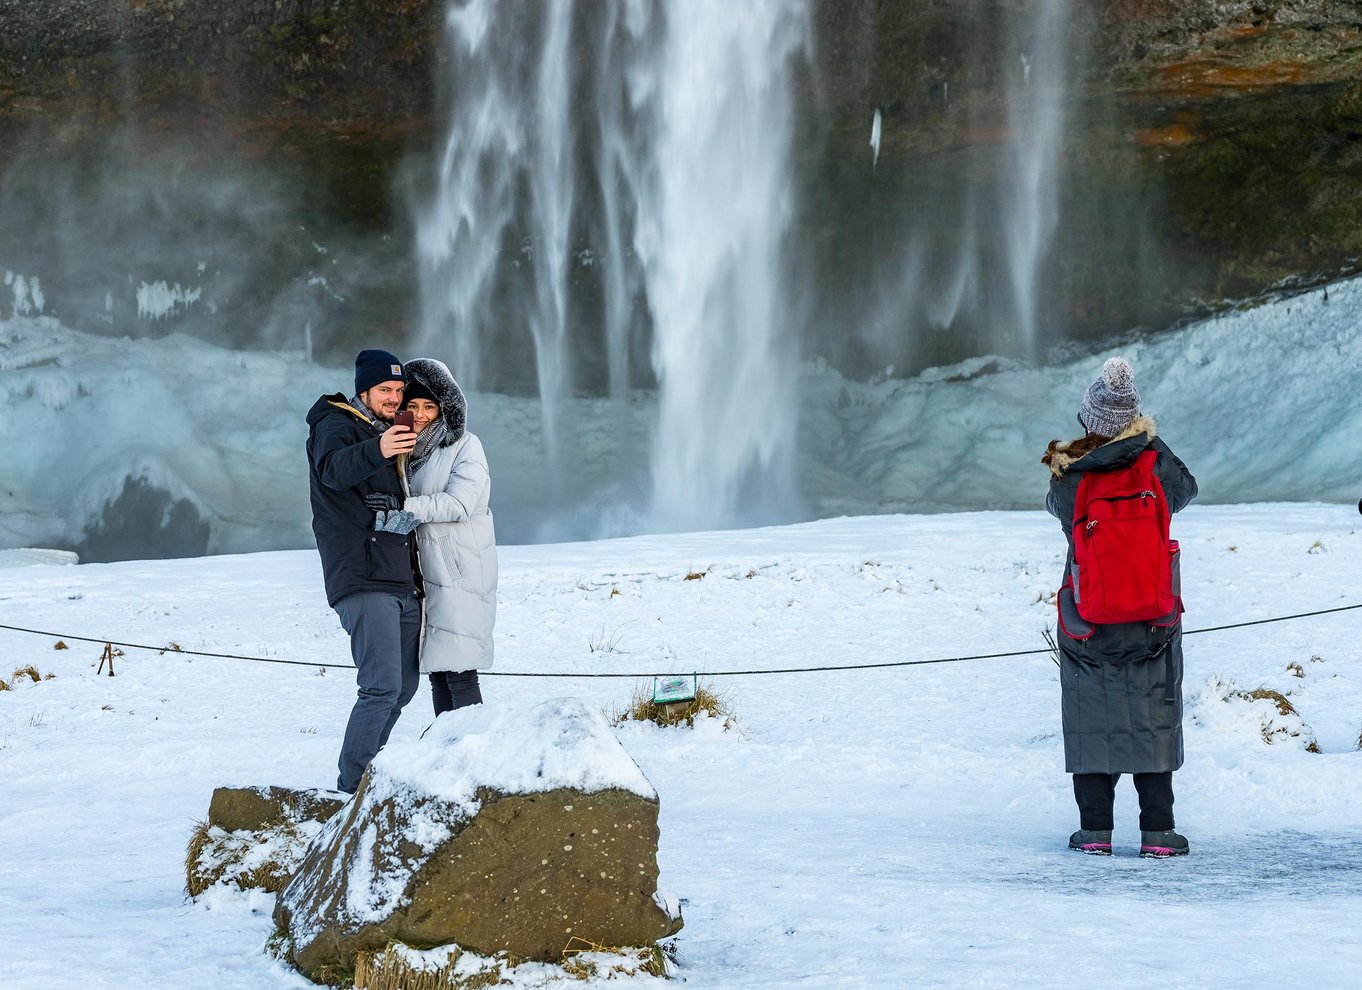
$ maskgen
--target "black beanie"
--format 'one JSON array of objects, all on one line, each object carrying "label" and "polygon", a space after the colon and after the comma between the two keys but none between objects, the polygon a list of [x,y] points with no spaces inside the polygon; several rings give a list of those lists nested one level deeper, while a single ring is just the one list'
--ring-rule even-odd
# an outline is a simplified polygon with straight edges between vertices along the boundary
[{"label": "black beanie", "polygon": [[355,394],[360,395],[376,385],[388,381],[407,382],[402,365],[395,355],[384,350],[376,349],[365,349],[358,354],[355,361]]},{"label": "black beanie", "polygon": [[404,402],[414,399],[423,399],[439,405],[439,401],[431,389],[413,375],[407,378],[407,385],[403,397]]}]

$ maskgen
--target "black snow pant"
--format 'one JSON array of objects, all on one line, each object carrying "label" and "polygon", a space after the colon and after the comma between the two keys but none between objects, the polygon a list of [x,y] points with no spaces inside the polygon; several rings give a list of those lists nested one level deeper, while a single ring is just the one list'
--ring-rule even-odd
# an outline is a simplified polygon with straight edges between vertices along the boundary
[{"label": "black snow pant", "polygon": [[[1115,787],[1122,774],[1085,773],[1073,775],[1074,794],[1080,811],[1080,827],[1087,830],[1113,830],[1113,810]],[[1157,773],[1134,773],[1133,777],[1140,804],[1139,824],[1142,831],[1164,831],[1174,829],[1172,771]]]},{"label": "black snow pant", "polygon": [[435,716],[467,706],[482,703],[477,670],[459,672],[445,671],[429,673],[429,679],[431,685]]}]

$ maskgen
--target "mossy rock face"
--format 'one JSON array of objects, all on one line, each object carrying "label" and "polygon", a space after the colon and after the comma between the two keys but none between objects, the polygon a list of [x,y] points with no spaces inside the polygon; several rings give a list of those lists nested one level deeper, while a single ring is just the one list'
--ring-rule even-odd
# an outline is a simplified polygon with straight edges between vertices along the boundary
[{"label": "mossy rock face", "polygon": [[[558,961],[573,937],[604,946],[648,946],[680,930],[682,921],[657,901],[657,801],[614,788],[588,794],[567,788],[520,796],[479,791],[479,813],[468,819],[436,799],[418,798],[414,804],[392,799],[368,800],[372,767],[346,817],[321,835],[278,900],[274,921],[290,938],[292,962],[306,974],[328,967],[353,968],[358,951],[375,952],[393,940],[421,948],[454,943],[484,956],[504,952],[513,960]],[[427,835],[445,829],[448,835],[425,846],[410,839],[414,820]],[[374,910],[356,917],[353,905],[375,901]]]},{"label": "mossy rock face", "polygon": [[214,790],[208,813],[208,824],[226,831],[259,831],[289,822],[308,821],[325,822],[343,807],[347,798],[334,792],[314,789],[300,790],[270,786],[220,787]]}]

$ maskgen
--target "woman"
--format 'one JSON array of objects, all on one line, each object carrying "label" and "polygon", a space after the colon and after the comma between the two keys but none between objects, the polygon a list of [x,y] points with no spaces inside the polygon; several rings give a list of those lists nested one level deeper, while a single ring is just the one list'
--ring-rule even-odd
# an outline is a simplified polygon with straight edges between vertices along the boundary
[{"label": "woman", "polygon": [[466,399],[445,364],[428,358],[406,363],[405,408],[412,412],[419,436],[404,468],[408,491],[403,507],[419,520],[418,543],[425,597],[419,669],[429,675],[436,715],[482,701],[477,672],[492,667],[498,569],[493,521],[489,506],[490,477],[481,441],[466,430]]},{"label": "woman", "polygon": [[1122,773],[1132,773],[1140,802],[1141,856],[1160,857],[1187,854],[1188,840],[1174,831],[1172,774],[1183,763],[1181,602],[1173,598],[1173,609],[1165,618],[1142,621],[1089,622],[1080,617],[1072,577],[1075,573],[1074,514],[1085,475],[1131,468],[1146,451],[1152,451],[1153,471],[1170,514],[1183,508],[1197,495],[1196,481],[1184,465],[1157,436],[1153,420],[1141,414],[1130,365],[1123,358],[1111,358],[1085,394],[1077,417],[1086,435],[1068,442],[1052,441],[1042,459],[1052,473],[1046,509],[1058,518],[1069,542],[1065,585],[1059,594],[1060,620],[1057,638],[1061,663],[1062,717],[1066,760],[1080,814],[1080,829],[1070,837],[1069,847],[1086,853],[1110,856],[1115,785]]}]

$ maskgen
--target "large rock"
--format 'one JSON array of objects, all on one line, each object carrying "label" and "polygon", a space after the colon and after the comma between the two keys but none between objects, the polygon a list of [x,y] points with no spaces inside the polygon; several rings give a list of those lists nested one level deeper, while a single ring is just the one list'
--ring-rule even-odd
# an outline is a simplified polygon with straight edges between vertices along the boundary
[{"label": "large rock", "polygon": [[290,879],[321,830],[323,824],[345,805],[346,796],[337,792],[312,789],[298,790],[274,786],[218,787],[213,794],[206,820],[192,832],[185,858],[187,893],[195,898],[215,884],[226,883],[245,890],[279,891]]},{"label": "large rock", "polygon": [[353,968],[355,955],[397,941],[422,949],[451,944],[485,955],[504,951],[514,960],[557,961],[573,937],[606,946],[645,946],[680,930],[682,920],[657,894],[658,801],[655,791],[613,735],[605,719],[576,699],[557,699],[528,710],[493,711],[482,705],[441,716],[418,743],[388,746],[372,764],[348,810],[329,822],[276,902],[275,922],[290,939],[289,958],[307,974],[329,967]]},{"label": "large rock", "polygon": [[211,798],[207,821],[209,825],[228,831],[259,831],[290,822],[309,821],[325,822],[344,806],[347,797],[339,792],[314,789],[298,790],[275,786],[249,786],[245,787],[220,787],[215,789]]}]

